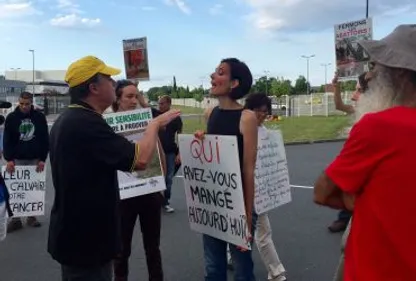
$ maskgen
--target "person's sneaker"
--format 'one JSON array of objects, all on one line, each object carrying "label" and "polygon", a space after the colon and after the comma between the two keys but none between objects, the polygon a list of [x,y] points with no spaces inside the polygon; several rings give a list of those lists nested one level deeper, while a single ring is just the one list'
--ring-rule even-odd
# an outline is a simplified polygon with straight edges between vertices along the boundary
[{"label": "person's sneaker", "polygon": [[283,273],[278,276],[274,278],[268,280],[273,281],[288,281],[285,275],[285,273]]},{"label": "person's sneaker", "polygon": [[338,221],[334,221],[328,228],[329,231],[333,233],[341,232],[346,230],[348,223],[343,221],[337,220]]},{"label": "person's sneaker", "polygon": [[233,271],[234,270],[233,263],[231,259],[228,259],[227,262],[227,269],[231,271]]},{"label": "person's sneaker", "polygon": [[7,233],[10,233],[23,228],[23,225],[21,219],[17,218],[14,218],[8,223],[7,228]]},{"label": "person's sneaker", "polygon": [[169,206],[171,205],[165,205],[164,208],[165,212],[169,213],[173,213],[174,211],[175,210],[171,207]]},{"label": "person's sneaker", "polygon": [[41,226],[41,223],[35,218],[37,217],[28,217],[26,223],[27,225],[31,227],[35,227],[36,228]]}]

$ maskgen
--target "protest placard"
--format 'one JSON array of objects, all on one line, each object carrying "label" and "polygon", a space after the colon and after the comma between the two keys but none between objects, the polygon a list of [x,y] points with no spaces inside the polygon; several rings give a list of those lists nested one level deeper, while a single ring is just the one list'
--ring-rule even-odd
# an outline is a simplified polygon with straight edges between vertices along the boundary
[{"label": "protest placard", "polygon": [[347,80],[356,79],[361,74],[368,70],[368,63],[369,57],[362,47],[356,42],[362,40],[371,40],[373,36],[372,19],[370,18],[335,25],[334,29],[335,33],[336,68],[337,66],[338,75],[340,80]]},{"label": "protest placard", "polygon": [[123,40],[123,49],[125,65],[126,77],[128,79],[136,81],[145,81],[150,79],[148,57],[147,40],[146,36],[141,38],[129,39]]},{"label": "protest placard", "polygon": [[[159,151],[157,150],[148,166],[145,170],[131,173],[127,172],[117,171],[120,193],[120,198],[125,199],[165,190],[166,186],[162,169],[161,164]],[[151,108],[144,108],[131,111],[127,111],[116,113],[111,113],[103,115],[107,123],[112,127],[115,132],[124,136],[130,141],[135,143],[143,137],[146,128],[152,118]]]},{"label": "protest placard", "polygon": [[256,165],[255,176],[255,208],[257,214],[261,214],[278,207],[291,201],[291,189],[289,181],[289,176],[286,155],[282,135],[280,130],[269,130],[263,127],[258,130],[258,145]]},{"label": "protest placard", "polygon": [[15,217],[39,216],[44,215],[45,209],[45,181],[46,173],[45,171],[37,173],[36,166],[15,166],[15,171],[11,173],[6,172],[6,166],[2,166],[2,174],[6,185],[10,194],[10,203],[11,209]]},{"label": "protest placard", "polygon": [[195,139],[193,135],[179,134],[179,146],[181,159],[188,213],[189,222],[192,230],[212,236],[230,243],[250,249],[250,243],[247,242],[248,233],[240,167],[238,154],[237,141],[235,136],[226,136],[206,135],[203,141]]}]

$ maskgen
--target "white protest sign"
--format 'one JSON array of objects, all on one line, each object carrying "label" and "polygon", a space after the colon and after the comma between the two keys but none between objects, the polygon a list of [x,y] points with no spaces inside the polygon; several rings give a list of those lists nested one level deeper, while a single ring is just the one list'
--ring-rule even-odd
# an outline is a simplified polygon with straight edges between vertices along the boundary
[{"label": "white protest sign", "polygon": [[[145,170],[131,173],[127,172],[118,171],[118,180],[121,200],[125,199],[165,190],[166,186],[161,164],[159,151],[157,151]],[[130,141],[135,143],[143,137],[145,129],[152,118],[151,108],[144,108],[131,111],[116,113],[105,114],[104,117],[107,122],[114,130],[116,132],[126,137]]]},{"label": "white protest sign", "polygon": [[182,167],[190,227],[195,231],[206,234],[236,245],[250,249],[250,243],[247,242],[248,233],[241,175],[236,136],[224,136],[206,135],[203,141],[195,139],[193,135],[179,134],[179,145]]},{"label": "white protest sign", "polygon": [[2,173],[7,187],[10,194],[10,204],[14,217],[40,216],[45,214],[45,180],[46,174],[45,170],[39,173],[36,170],[36,166],[15,166],[15,171],[11,174],[6,171],[6,167],[2,165]]},{"label": "white protest sign", "polygon": [[6,202],[0,202],[0,241],[4,240],[6,238],[7,232],[7,223],[8,217],[6,207]]},{"label": "white protest sign", "polygon": [[255,175],[255,208],[257,214],[261,214],[287,203],[291,202],[291,189],[289,181],[289,176],[286,155],[282,135],[280,130],[268,130],[262,127],[258,132],[258,146]]},{"label": "white protest sign", "polygon": [[134,131],[140,131],[145,130],[148,124],[152,117],[151,109],[148,108],[144,109],[139,109],[135,110],[116,113],[112,113],[104,114],[104,118],[108,125],[110,125],[114,131],[119,134],[126,133]]}]

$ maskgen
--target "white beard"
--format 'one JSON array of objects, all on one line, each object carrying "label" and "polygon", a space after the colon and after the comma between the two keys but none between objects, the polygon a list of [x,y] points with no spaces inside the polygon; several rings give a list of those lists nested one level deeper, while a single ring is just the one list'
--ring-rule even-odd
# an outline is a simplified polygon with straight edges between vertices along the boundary
[{"label": "white beard", "polygon": [[378,71],[377,76],[370,80],[369,85],[369,90],[364,93],[360,95],[355,108],[355,122],[358,122],[365,114],[373,112],[377,112],[382,111],[391,107],[395,104],[396,92],[393,85],[389,74],[389,69],[382,68]]}]

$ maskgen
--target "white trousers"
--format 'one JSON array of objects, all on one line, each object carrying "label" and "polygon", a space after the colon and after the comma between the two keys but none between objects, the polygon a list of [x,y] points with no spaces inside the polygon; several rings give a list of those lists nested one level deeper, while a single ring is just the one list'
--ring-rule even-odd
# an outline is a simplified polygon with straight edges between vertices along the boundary
[{"label": "white trousers", "polygon": [[[273,280],[281,276],[285,273],[285,269],[280,260],[276,251],[274,243],[272,239],[272,233],[270,224],[267,212],[258,216],[255,232],[255,242],[260,254],[261,258],[267,269],[268,273],[268,280]],[[227,253],[229,261],[231,261],[231,256],[228,248]]]}]

